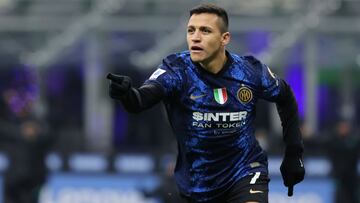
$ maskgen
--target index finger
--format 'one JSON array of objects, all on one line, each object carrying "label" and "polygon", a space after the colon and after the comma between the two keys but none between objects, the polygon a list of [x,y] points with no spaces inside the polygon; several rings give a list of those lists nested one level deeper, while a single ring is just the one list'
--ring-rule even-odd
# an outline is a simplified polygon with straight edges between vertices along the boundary
[{"label": "index finger", "polygon": [[289,186],[288,189],[288,195],[289,197],[293,196],[293,186]]},{"label": "index finger", "polygon": [[106,78],[116,82],[122,82],[123,78],[123,77],[112,73],[108,73],[106,77]]}]

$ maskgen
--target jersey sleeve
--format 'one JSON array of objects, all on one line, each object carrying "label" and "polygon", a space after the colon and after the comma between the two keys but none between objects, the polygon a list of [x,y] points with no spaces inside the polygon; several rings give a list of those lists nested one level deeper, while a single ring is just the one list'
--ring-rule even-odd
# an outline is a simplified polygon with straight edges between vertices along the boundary
[{"label": "jersey sleeve", "polygon": [[263,64],[257,60],[252,63],[256,66],[257,74],[259,74],[259,81],[260,97],[268,101],[275,102],[277,107],[277,108],[283,128],[283,137],[286,147],[287,154],[294,154],[300,157],[303,152],[303,147],[301,133],[299,126],[299,120],[298,109],[296,101],[292,91],[289,85],[285,81],[274,74],[267,65]]},{"label": "jersey sleeve", "polygon": [[150,77],[146,80],[144,84],[153,84],[155,83],[159,85],[163,88],[165,95],[165,97],[170,97],[176,95],[182,88],[183,81],[182,80],[182,76],[180,68],[175,66],[175,68],[168,58],[167,58],[165,59],[164,59],[163,63],[158,66],[157,70],[154,71]]},{"label": "jersey sleeve", "polygon": [[261,64],[260,74],[261,88],[261,98],[262,98],[268,101],[275,102],[279,96],[279,95],[281,91],[281,80],[278,76],[273,73],[267,65],[263,64]]},{"label": "jersey sleeve", "polygon": [[253,66],[255,74],[255,78],[257,78],[259,98],[272,102],[276,102],[278,98],[281,91],[281,80],[277,75],[272,72],[268,66],[262,63],[254,57],[252,56],[246,56],[247,61]]}]

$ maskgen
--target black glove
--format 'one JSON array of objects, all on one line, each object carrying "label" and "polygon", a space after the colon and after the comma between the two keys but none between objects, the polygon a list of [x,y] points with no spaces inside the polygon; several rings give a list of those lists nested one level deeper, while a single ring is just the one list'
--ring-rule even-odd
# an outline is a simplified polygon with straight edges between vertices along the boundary
[{"label": "black glove", "polygon": [[108,73],[107,78],[108,79],[110,80],[109,90],[109,94],[111,98],[116,99],[120,99],[124,97],[127,94],[131,87],[131,78],[127,76],[120,75],[116,75],[111,73]]},{"label": "black glove", "polygon": [[295,153],[290,150],[286,150],[284,158],[282,163],[280,169],[283,179],[284,185],[289,188],[288,189],[288,196],[292,196],[293,194],[293,189],[294,185],[295,185],[303,180],[305,175],[305,170],[302,158],[301,153]]}]

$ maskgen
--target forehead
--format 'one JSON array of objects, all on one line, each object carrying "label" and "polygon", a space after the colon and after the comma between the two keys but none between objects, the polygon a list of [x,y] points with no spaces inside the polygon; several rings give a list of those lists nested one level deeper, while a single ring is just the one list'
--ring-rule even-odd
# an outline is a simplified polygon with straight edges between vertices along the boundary
[{"label": "forehead", "polygon": [[188,26],[200,27],[204,26],[214,28],[219,28],[220,19],[219,18],[217,15],[210,13],[202,13],[200,14],[193,14],[190,18],[188,22]]}]

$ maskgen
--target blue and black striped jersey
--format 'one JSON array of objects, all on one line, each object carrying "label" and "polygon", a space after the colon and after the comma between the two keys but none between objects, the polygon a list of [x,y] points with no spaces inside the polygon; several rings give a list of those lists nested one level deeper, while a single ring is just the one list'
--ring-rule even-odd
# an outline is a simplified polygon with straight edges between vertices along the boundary
[{"label": "blue and black striped jersey", "polygon": [[216,74],[208,72],[192,61],[188,51],[167,56],[158,68],[144,84],[152,84],[156,83],[162,87],[165,93],[164,103],[166,107],[169,120],[178,141],[178,156],[175,171],[175,177],[181,193],[200,201],[210,200],[220,195],[241,178],[255,172],[267,173],[267,159],[265,154],[254,137],[254,122],[257,99],[264,99],[270,101],[276,101],[281,91],[281,83],[279,78],[271,72],[269,68],[251,56],[240,56],[227,52],[227,61],[222,70]]}]

